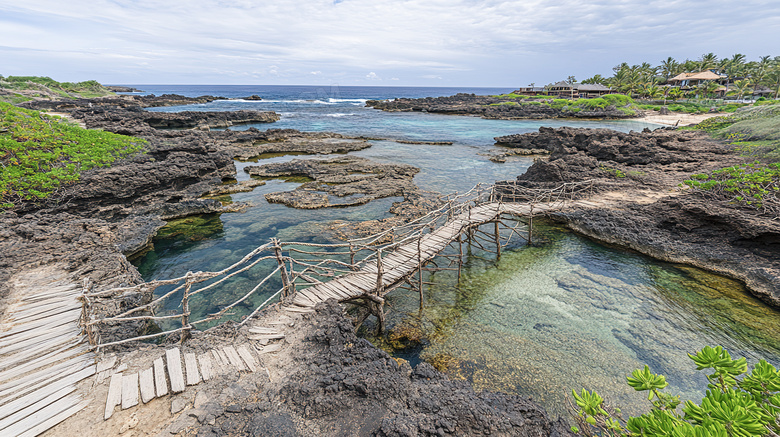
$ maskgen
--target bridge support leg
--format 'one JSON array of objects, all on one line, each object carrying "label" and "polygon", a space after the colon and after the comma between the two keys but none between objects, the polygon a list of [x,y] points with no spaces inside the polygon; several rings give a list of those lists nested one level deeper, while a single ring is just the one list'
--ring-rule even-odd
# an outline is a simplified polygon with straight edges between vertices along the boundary
[{"label": "bridge support leg", "polygon": [[417,246],[418,268],[418,285],[419,297],[420,301],[419,308],[422,310],[424,306],[424,302],[422,276],[422,272],[421,249],[421,237],[417,239]]},{"label": "bridge support leg", "polygon": [[385,314],[383,308],[383,303],[373,303],[376,310],[376,316],[378,321],[376,335],[378,337],[384,333],[385,329]]},{"label": "bridge support leg", "polygon": [[495,239],[497,254],[497,260],[500,259],[501,255],[501,246],[499,230],[499,222],[497,219],[494,223]]},{"label": "bridge support leg", "polygon": [[528,233],[527,240],[527,244],[530,245],[531,245],[532,241],[532,233],[533,219],[533,215],[530,215],[529,218]]},{"label": "bridge support leg", "polygon": [[458,234],[459,251],[458,264],[458,283],[460,283],[461,278],[461,274],[463,262],[463,247],[462,234]]}]

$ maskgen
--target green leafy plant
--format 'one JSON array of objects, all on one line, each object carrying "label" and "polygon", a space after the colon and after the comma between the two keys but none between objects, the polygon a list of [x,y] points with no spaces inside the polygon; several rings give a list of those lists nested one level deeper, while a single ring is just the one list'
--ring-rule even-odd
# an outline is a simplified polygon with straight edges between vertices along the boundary
[{"label": "green leafy plant", "polygon": [[780,163],[762,164],[759,160],[751,163],[742,164],[713,171],[711,174],[695,174],[682,183],[688,186],[713,197],[749,206],[770,213],[780,213]]},{"label": "green leafy plant", "polygon": [[574,433],[587,436],[621,436],[732,437],[764,436],[780,432],[780,373],[775,367],[763,360],[759,361],[749,374],[745,358],[734,360],[724,348],[707,346],[695,354],[688,354],[699,370],[711,369],[712,373],[707,376],[709,383],[704,397],[699,404],[687,400],[681,410],[679,397],[661,391],[668,385],[663,375],[652,374],[648,366],[634,371],[627,379],[627,383],[637,391],[647,391],[653,408],[647,413],[623,420],[620,410],[607,406],[599,394],[582,389],[579,394],[572,389],[574,403],[570,405],[576,425],[571,428]]},{"label": "green leafy plant", "polygon": [[108,166],[117,159],[129,156],[142,150],[145,140],[94,130],[83,129],[60,119],[36,111],[21,109],[0,101],[0,211],[11,209],[20,202],[37,200],[47,198],[63,185],[77,181],[83,171],[96,167]]}]

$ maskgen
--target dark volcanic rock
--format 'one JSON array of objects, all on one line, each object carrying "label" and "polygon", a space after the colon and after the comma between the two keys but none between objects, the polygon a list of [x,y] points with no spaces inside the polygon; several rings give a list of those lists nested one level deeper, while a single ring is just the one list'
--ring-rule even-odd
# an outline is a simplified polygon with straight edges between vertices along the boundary
[{"label": "dark volcanic rock", "polygon": [[[268,202],[281,203],[292,207],[308,209],[336,206],[359,205],[375,199],[394,196],[409,196],[419,191],[412,179],[419,169],[408,165],[390,164],[379,164],[362,157],[347,156],[326,160],[295,160],[285,163],[245,167],[245,171],[253,176],[266,177],[306,176],[314,181],[306,182],[293,191],[266,194]],[[338,200],[329,197],[334,195]]]},{"label": "dark volcanic rock", "polygon": [[368,100],[365,105],[381,110],[392,112],[421,112],[442,113],[454,115],[474,115],[492,119],[538,119],[561,118],[614,118],[619,119],[636,117],[633,115],[628,115],[613,107],[591,111],[569,112],[554,108],[546,104],[539,104],[549,100],[504,99],[488,96],[479,96],[472,94],[461,93],[451,96],[434,98],[430,97],[416,99],[404,98],[389,100]]},{"label": "dark volcanic rock", "polygon": [[549,159],[537,161],[517,180],[524,183],[550,183],[571,182],[592,179],[602,179],[610,182],[632,185],[636,183],[662,185],[675,185],[691,174],[714,169],[740,161],[732,152],[733,148],[711,139],[701,132],[660,129],[653,131],[623,133],[607,129],[557,128],[543,128],[534,133],[495,138],[498,144],[525,150],[545,150],[550,152]]},{"label": "dark volcanic rock", "polygon": [[[541,128],[538,133],[501,137],[495,140],[510,147],[529,149],[544,148],[551,152],[548,160],[538,160],[516,180],[498,185],[506,201],[516,197],[513,193],[524,188],[553,188],[564,182],[594,180],[597,191],[610,191],[620,201],[617,207],[586,209],[556,215],[576,231],[602,241],[630,248],[662,260],[693,265],[743,281],[757,297],[775,306],[780,306],[780,225],[777,220],[754,209],[741,207],[727,201],[707,198],[699,191],[680,191],[679,185],[692,174],[706,172],[743,162],[744,158],[733,152],[733,147],[711,139],[701,132],[660,129],[653,131],[622,133],[605,129]],[[653,193],[648,199],[646,191]]]},{"label": "dark volcanic rock", "polygon": [[262,394],[251,393],[243,399],[230,399],[225,402],[237,402],[244,407],[241,412],[220,415],[213,426],[201,428],[204,433],[217,429],[230,429],[234,435],[273,435],[379,436],[472,435],[521,436],[560,436],[569,435],[562,422],[550,420],[544,410],[525,398],[499,393],[475,392],[468,383],[452,381],[428,364],[422,363],[413,369],[403,360],[397,361],[365,340],[355,336],[352,322],[343,315],[343,309],[334,299],[318,305],[315,313],[295,325],[309,333],[300,346],[290,349],[291,357],[278,372],[282,379],[265,385]]}]

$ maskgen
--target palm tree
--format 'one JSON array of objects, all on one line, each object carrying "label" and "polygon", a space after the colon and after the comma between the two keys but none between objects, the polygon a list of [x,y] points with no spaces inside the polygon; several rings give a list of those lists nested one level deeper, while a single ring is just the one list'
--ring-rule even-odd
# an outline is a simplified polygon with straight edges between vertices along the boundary
[{"label": "palm tree", "polygon": [[752,92],[751,85],[748,80],[740,80],[735,82],[735,91],[737,95],[737,99],[740,100],[746,94]]},{"label": "palm tree", "polygon": [[749,64],[751,67],[750,71],[751,83],[755,88],[761,83],[768,72],[771,65],[773,61],[770,56],[761,56],[758,62],[752,62]]},{"label": "palm tree", "polygon": [[676,101],[683,96],[683,92],[680,88],[676,87],[671,89],[668,93],[668,98],[672,100],[672,101]]},{"label": "palm tree", "polygon": [[658,68],[663,75],[667,82],[670,77],[674,76],[680,64],[672,57],[669,57],[665,60],[661,61],[661,65]]},{"label": "palm tree", "polygon": [[702,55],[698,61],[698,65],[699,71],[702,71],[713,68],[718,66],[717,62],[718,58],[714,53],[711,52],[706,54]]},{"label": "palm tree", "polygon": [[738,53],[733,55],[730,59],[724,59],[724,67],[722,71],[727,75],[726,84],[726,92],[727,94],[730,82],[740,75],[741,75],[744,69],[746,56]]},{"label": "palm tree", "polygon": [[774,91],[774,99],[776,100],[780,91],[780,63],[775,63],[772,68],[766,76],[765,80],[770,89]]},{"label": "palm tree", "polygon": [[600,75],[601,74],[597,74],[595,75],[582,81],[581,83],[586,84],[601,84],[603,85],[607,83],[607,79]]}]

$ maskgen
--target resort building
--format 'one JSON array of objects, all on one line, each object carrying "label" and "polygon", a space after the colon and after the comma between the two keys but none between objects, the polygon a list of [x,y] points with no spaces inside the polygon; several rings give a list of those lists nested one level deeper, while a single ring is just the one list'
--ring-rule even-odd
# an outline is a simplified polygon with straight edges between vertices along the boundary
[{"label": "resort building", "polygon": [[548,86],[546,89],[548,95],[571,99],[580,98],[596,98],[608,94],[614,93],[614,91],[610,88],[600,84],[590,84],[570,83],[562,81]]},{"label": "resort building", "polygon": [[710,70],[707,70],[695,73],[682,73],[668,80],[668,83],[673,86],[677,86],[681,88],[689,88],[698,86],[701,82],[714,81],[720,81],[728,78],[724,75],[720,75]]}]

